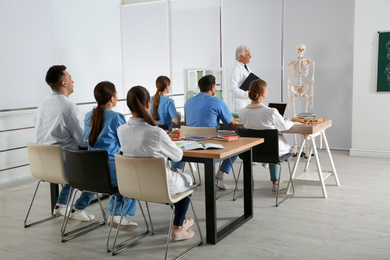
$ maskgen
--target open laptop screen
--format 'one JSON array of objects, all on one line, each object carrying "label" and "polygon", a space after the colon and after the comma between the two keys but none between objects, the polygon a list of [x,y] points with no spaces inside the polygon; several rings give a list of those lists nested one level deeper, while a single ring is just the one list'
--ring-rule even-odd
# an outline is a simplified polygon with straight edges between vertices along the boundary
[{"label": "open laptop screen", "polygon": [[283,117],[287,104],[285,103],[269,103],[268,107],[272,108],[276,108]]}]

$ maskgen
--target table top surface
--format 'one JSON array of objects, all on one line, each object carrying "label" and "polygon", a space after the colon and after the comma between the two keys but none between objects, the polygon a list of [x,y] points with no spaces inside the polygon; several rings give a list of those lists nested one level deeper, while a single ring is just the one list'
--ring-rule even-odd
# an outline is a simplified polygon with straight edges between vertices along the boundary
[{"label": "table top surface", "polygon": [[291,133],[296,134],[309,135],[317,133],[326,129],[332,126],[332,120],[328,119],[321,123],[307,124],[301,124],[292,126],[289,130],[283,131],[280,132],[282,133]]},{"label": "table top surface", "polygon": [[240,137],[239,140],[229,141],[220,141],[211,139],[202,141],[202,143],[210,143],[221,144],[225,149],[211,149],[189,150],[187,151],[183,149],[183,156],[186,157],[208,158],[213,159],[221,159],[232,155],[239,152],[260,144],[264,142],[264,138],[256,138]]}]

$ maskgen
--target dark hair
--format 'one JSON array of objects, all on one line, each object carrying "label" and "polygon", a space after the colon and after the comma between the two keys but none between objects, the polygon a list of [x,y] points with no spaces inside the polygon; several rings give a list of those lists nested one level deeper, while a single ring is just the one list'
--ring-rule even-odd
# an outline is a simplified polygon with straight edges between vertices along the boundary
[{"label": "dark hair", "polygon": [[215,81],[215,77],[212,75],[207,75],[198,80],[198,84],[201,92],[206,92],[210,90],[216,83]]},{"label": "dark hair", "polygon": [[259,79],[252,81],[249,87],[248,97],[252,100],[254,101],[258,100],[259,96],[261,96],[264,92],[267,86],[267,84],[264,80],[260,79]]},{"label": "dark hair", "polygon": [[115,85],[108,81],[104,81],[97,84],[94,89],[94,97],[98,104],[96,108],[94,108],[91,118],[91,131],[89,135],[88,141],[90,146],[93,147],[99,135],[103,128],[104,120],[105,119],[103,106],[108,103],[113,96],[115,96],[116,92]]},{"label": "dark hair", "polygon": [[48,85],[53,89],[51,90],[59,90],[61,86],[61,82],[63,81],[65,76],[66,76],[64,72],[66,70],[66,66],[62,65],[55,65],[51,67],[50,67],[46,74],[45,80]]},{"label": "dark hair", "polygon": [[150,101],[150,95],[146,88],[145,88],[141,86],[134,86],[128,91],[127,96],[127,105],[129,108],[131,112],[135,112],[136,113],[148,123],[151,125],[156,126],[156,124],[152,117],[146,112],[145,108],[148,101]]},{"label": "dark hair", "polygon": [[164,76],[159,76],[156,80],[156,86],[157,90],[154,97],[154,101],[152,113],[153,117],[154,120],[158,120],[158,108],[160,96],[163,91],[170,85],[170,80],[168,77]]}]

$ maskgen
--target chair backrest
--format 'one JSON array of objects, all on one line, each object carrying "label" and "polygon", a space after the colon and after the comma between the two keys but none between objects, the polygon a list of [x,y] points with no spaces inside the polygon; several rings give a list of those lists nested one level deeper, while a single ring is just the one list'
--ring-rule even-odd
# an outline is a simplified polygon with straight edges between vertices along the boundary
[{"label": "chair backrest", "polygon": [[162,128],[164,130],[169,130],[169,126],[166,124],[161,124],[163,125],[158,125],[158,127]]},{"label": "chair backrest", "polygon": [[276,163],[280,162],[279,157],[279,149],[278,130],[276,129],[256,130],[252,129],[238,128],[238,135],[241,137],[251,137],[264,138],[264,143],[258,145],[252,148],[253,156],[253,162],[272,163]]},{"label": "chair backrest", "polygon": [[115,157],[118,185],[119,191],[123,196],[139,200],[162,203],[171,203],[172,200],[169,191],[165,160],[164,158],[139,158],[120,155],[116,153]]},{"label": "chair backrest", "polygon": [[112,187],[108,155],[107,151],[98,151],[76,150],[65,148],[65,158],[69,185],[80,190],[99,193],[112,194],[118,192]]},{"label": "chair backrest", "polygon": [[214,137],[217,135],[217,131],[215,127],[194,127],[186,126],[182,125],[180,129],[181,133],[181,134],[183,137],[188,136],[197,136]]},{"label": "chair backrest", "polygon": [[32,176],[38,179],[53,183],[64,184],[68,184],[65,172],[64,165],[62,149],[60,145],[47,145],[35,144],[28,142],[27,145],[28,154],[30,165],[30,169]]}]

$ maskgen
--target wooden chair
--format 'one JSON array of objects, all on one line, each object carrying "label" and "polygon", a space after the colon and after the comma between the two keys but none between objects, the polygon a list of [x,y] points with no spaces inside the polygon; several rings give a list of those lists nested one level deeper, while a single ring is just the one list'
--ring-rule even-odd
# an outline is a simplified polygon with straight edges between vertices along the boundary
[{"label": "wooden chair", "polygon": [[64,167],[63,155],[62,150],[60,145],[47,145],[35,144],[28,142],[27,145],[28,154],[30,165],[30,170],[33,177],[39,179],[27,213],[26,217],[24,221],[24,227],[26,228],[39,223],[58,217],[51,212],[51,216],[47,218],[28,224],[27,225],[27,220],[29,216],[34,200],[41,182],[48,182],[54,184],[68,184]]},{"label": "wooden chair", "polygon": [[[286,200],[294,196],[295,192],[289,160],[292,156],[292,153],[288,153],[281,156],[279,156],[279,134],[277,129],[257,130],[252,129],[238,128],[238,134],[242,137],[253,137],[264,138],[264,143],[263,143],[252,148],[253,156],[253,162],[279,164],[280,168],[278,184],[278,188],[276,198],[276,207]],[[289,181],[289,185],[291,184],[293,190],[292,194],[286,196],[283,200],[279,202],[279,188],[282,169],[281,162],[287,161],[289,169],[290,178]],[[237,189],[237,184],[239,176],[238,176],[236,184],[236,191]],[[235,193],[234,198],[235,200]]]},{"label": "wooden chair", "polygon": [[[165,259],[167,258],[169,247],[174,214],[174,203],[175,203],[192,194],[197,188],[189,189],[181,193],[171,196],[169,190],[165,159],[163,158],[137,158],[125,156],[117,154],[115,158],[119,191],[123,196],[141,201],[145,201],[149,220],[149,224],[144,215],[144,219],[148,230],[143,234],[131,238],[117,245],[116,243],[119,227],[115,236],[112,255],[118,254],[134,244],[144,237],[152,235],[154,232],[153,225],[149,210],[148,202],[161,203],[170,205],[171,209],[171,218],[170,220],[166,246]],[[191,207],[193,212],[195,221],[200,235],[200,242],[183,253],[178,258],[183,256],[197,247],[204,243],[198,220],[193,207],[191,199],[190,201]],[[139,203],[142,213],[144,212]],[[121,219],[124,217],[122,211]],[[150,224],[151,230],[148,229]]]}]

